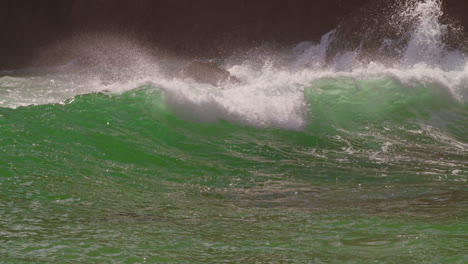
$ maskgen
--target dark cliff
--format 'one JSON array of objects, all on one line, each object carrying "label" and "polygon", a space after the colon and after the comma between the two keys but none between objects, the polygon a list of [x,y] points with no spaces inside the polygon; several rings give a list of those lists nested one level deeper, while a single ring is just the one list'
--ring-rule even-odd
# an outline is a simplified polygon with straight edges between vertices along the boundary
[{"label": "dark cliff", "polygon": [[[354,21],[349,17],[360,16],[359,12],[369,5],[383,1],[361,0],[223,0],[107,0],[46,0],[42,1],[12,0],[1,0],[0,22],[3,26],[0,44],[0,69],[24,67],[28,65],[45,49],[81,33],[115,33],[129,36],[152,47],[162,48],[182,55],[193,56],[221,56],[226,55],[237,49],[251,47],[266,42],[282,45],[287,45],[306,40],[319,40],[321,35],[334,28],[342,21]],[[444,4],[448,12],[464,25],[468,25],[468,3],[464,0],[445,0]],[[353,31],[353,25],[349,24],[346,30]]]},{"label": "dark cliff", "polygon": [[[394,59],[398,60],[406,45],[413,32],[418,26],[422,14],[417,14],[417,12],[425,12],[430,16],[429,20],[437,20],[444,25],[448,25],[447,31],[443,37],[443,41],[447,48],[468,51],[468,38],[466,29],[468,28],[468,1],[450,0],[440,1],[440,11],[438,6],[430,5],[427,6],[428,10],[408,12],[410,10],[415,9],[419,2],[414,0],[378,0],[370,2],[353,10],[350,16],[345,16],[337,28],[332,42],[329,47],[328,53],[329,59],[333,58],[339,51],[358,51],[358,56],[362,60],[379,58],[380,61],[386,61],[390,62]],[[394,40],[390,42],[387,40]]]},{"label": "dark cliff", "polygon": [[0,43],[0,68],[24,67],[46,47],[83,32],[99,33],[108,32],[129,35],[155,47],[161,47],[185,55],[218,56],[238,48],[251,46],[266,42],[274,42],[278,44],[289,44],[304,40],[318,40],[323,33],[334,28],[338,23],[351,9],[364,4],[367,0],[295,0],[291,1],[275,0],[161,0],[46,0],[42,1],[12,0],[2,0],[3,4],[0,10],[0,22],[3,26],[2,39]]}]

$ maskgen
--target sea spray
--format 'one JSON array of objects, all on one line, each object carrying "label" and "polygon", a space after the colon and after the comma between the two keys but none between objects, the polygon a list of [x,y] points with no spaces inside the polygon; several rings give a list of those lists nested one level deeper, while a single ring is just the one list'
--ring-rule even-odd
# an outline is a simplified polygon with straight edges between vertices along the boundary
[{"label": "sea spray", "polygon": [[[257,127],[271,127],[298,130],[304,130],[310,121],[314,106],[303,94],[312,92],[319,94],[324,92],[316,83],[326,79],[352,78],[357,83],[386,76],[410,89],[423,83],[436,86],[447,97],[461,103],[467,100],[467,65],[465,56],[459,51],[448,51],[444,42],[449,26],[441,23],[442,10],[440,1],[430,0],[426,1],[410,1],[396,9],[393,17],[399,21],[390,21],[389,24],[398,24],[401,31],[406,30],[402,37],[407,39],[407,45],[400,47],[400,61],[389,66],[377,59],[364,61],[360,59],[360,49],[340,51],[334,58],[328,58],[330,47],[336,40],[337,31],[332,31],[324,35],[318,44],[303,42],[288,50],[276,50],[243,58],[234,57],[218,62],[233,75],[241,79],[239,84],[228,84],[220,88],[179,78],[175,73],[187,62],[173,58],[155,57],[146,49],[126,39],[110,35],[98,41],[91,41],[96,35],[77,38],[71,41],[76,53],[88,54],[80,60],[86,67],[78,67],[66,73],[60,71],[42,76],[22,77],[2,77],[1,82],[4,96],[1,102],[4,107],[15,107],[33,104],[57,103],[83,93],[103,92],[113,94],[124,92],[143,85],[149,85],[162,89],[166,103],[170,109],[180,117],[193,122],[212,122],[225,121]],[[359,84],[351,85],[352,89],[361,89]],[[382,46],[389,45],[391,41],[383,40]],[[400,46],[403,40],[392,40]]]},{"label": "sea spray", "polygon": [[[329,58],[340,28],[325,35],[320,43],[303,42],[290,49],[258,51],[214,61],[240,79],[240,83],[217,87],[178,77],[177,73],[191,61],[179,58],[155,56],[136,42],[129,43],[120,38],[108,38],[97,46],[79,42],[79,52],[89,52],[84,67],[76,65],[66,71],[12,72],[0,79],[0,262],[65,263],[69,262],[142,263],[294,262],[341,263],[381,262],[386,263],[464,263],[467,227],[468,131],[468,68],[465,58],[446,48],[443,35],[450,26],[438,21],[440,1],[424,1],[409,5],[406,11],[414,23],[404,39],[387,40],[381,51],[395,49],[398,56],[390,63],[378,57],[363,59],[360,49],[344,49]],[[419,49],[432,54],[428,58]]]},{"label": "sea spray", "polygon": [[[84,60],[89,67],[85,69],[78,68],[66,74],[52,74],[47,77],[38,77],[34,81],[38,87],[34,89],[10,89],[11,95],[5,94],[12,100],[4,100],[4,106],[12,106],[58,102],[77,94],[104,91],[119,93],[146,83],[152,83],[161,87],[171,94],[173,103],[178,104],[175,93],[187,99],[180,99],[179,103],[193,100],[201,102],[212,101],[223,114],[216,114],[217,118],[207,118],[200,116],[200,120],[237,119],[225,115],[241,116],[245,112],[247,120],[258,119],[261,125],[289,123],[284,116],[290,116],[299,120],[293,127],[298,128],[302,127],[305,121],[303,115],[304,102],[297,94],[316,80],[338,76],[346,76],[360,78],[367,76],[389,75],[410,86],[412,80],[438,83],[448,89],[461,101],[467,100],[463,81],[466,77],[466,60],[463,54],[458,51],[448,51],[444,43],[448,25],[441,24],[440,18],[442,14],[441,1],[430,0],[428,1],[411,1],[395,10],[398,15],[393,16],[395,20],[388,23],[407,23],[399,27],[409,30],[403,36],[409,36],[407,43],[401,50],[402,56],[398,63],[389,66],[381,63],[378,59],[361,61],[359,56],[360,50],[343,50],[331,59],[327,57],[331,44],[336,40],[335,31],[325,34],[318,45],[303,43],[289,50],[275,50],[268,54],[260,56],[251,56],[240,61],[235,57],[225,60],[222,66],[241,79],[241,85],[229,85],[220,90],[206,85],[174,79],[174,73],[186,63],[182,60],[152,56],[148,50],[124,38],[110,35],[98,41],[90,41],[100,37],[96,35],[78,37],[71,41],[77,54],[88,54]],[[272,101],[276,95],[286,98],[295,98],[283,112],[277,114],[279,119],[273,122],[270,118],[262,119],[261,115],[268,115],[276,104]],[[29,79],[22,77],[17,77],[18,86],[28,86]],[[55,81],[68,87],[63,89],[62,85],[54,85]],[[387,45],[390,40],[384,40],[381,46]],[[15,98],[22,102],[14,102]],[[5,83],[12,80],[4,79]],[[254,124],[249,120],[247,124]],[[195,99],[196,93],[199,98]]]},{"label": "sea spray", "polygon": [[463,54],[458,51],[449,51],[444,42],[447,38],[449,25],[441,24],[441,18],[443,14],[440,0],[429,0],[424,2],[416,2],[410,11],[406,10],[403,14],[405,18],[413,23],[412,28],[411,37],[403,54],[402,61],[402,65],[407,66],[412,66],[419,63],[423,63],[435,67],[441,67],[446,70],[461,70],[465,66],[466,60]]}]

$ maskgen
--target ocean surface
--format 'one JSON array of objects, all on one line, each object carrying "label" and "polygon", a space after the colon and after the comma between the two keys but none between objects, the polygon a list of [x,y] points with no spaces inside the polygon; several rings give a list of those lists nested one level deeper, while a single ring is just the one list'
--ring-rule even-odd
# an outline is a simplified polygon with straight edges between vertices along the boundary
[{"label": "ocean surface", "polygon": [[449,25],[439,24],[440,2],[428,0],[410,10],[420,19],[398,61],[390,64],[376,60],[364,62],[357,59],[358,51],[343,51],[330,61],[325,56],[333,31],[324,36],[321,43],[302,42],[291,48],[273,52],[258,49],[220,61],[220,65],[242,82],[218,87],[179,78],[175,73],[187,62],[180,59],[153,60],[143,49],[124,49],[139,62],[117,67],[105,61],[91,69],[76,68],[74,61],[62,66],[1,72],[0,81],[0,263],[468,263],[468,59],[461,51],[447,49],[443,42],[444,31]]}]

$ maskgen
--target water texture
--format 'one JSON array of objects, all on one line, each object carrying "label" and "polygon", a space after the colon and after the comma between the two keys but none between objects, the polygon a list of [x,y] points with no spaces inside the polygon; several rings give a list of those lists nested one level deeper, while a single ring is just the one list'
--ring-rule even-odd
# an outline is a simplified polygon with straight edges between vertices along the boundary
[{"label": "water texture", "polygon": [[467,263],[468,215],[468,63],[463,52],[447,49],[442,41],[446,26],[439,22],[440,1],[417,2],[403,13],[419,18],[396,64],[388,65],[377,60],[364,62],[358,59],[359,50],[341,52],[329,62],[325,53],[335,32],[326,34],[320,43],[300,43],[294,47],[273,53],[256,51],[224,60],[219,64],[242,82],[217,87],[175,77],[172,70],[185,62],[175,59],[153,61],[142,49],[134,50],[139,62],[119,71],[98,66],[92,70],[74,68],[74,62],[53,68],[3,72],[0,85],[0,263]]}]

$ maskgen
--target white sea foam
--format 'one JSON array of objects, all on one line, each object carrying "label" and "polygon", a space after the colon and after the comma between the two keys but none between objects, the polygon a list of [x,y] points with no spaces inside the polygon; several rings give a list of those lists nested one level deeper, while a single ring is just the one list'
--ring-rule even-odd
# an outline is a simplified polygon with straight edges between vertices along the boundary
[{"label": "white sea foam", "polygon": [[304,95],[304,88],[313,87],[314,81],[325,78],[349,77],[357,80],[365,78],[388,76],[410,88],[419,83],[434,83],[443,89],[447,89],[453,97],[462,102],[468,102],[468,66],[466,56],[458,51],[450,51],[445,47],[443,40],[449,26],[440,23],[442,13],[440,1],[434,0],[416,1],[406,10],[402,10],[402,15],[410,18],[416,24],[411,27],[413,31],[399,63],[392,66],[382,64],[377,61],[363,63],[357,59],[358,50],[344,50],[329,62],[326,57],[328,47],[333,39],[334,31],[325,34],[320,43],[303,42],[290,49],[267,54],[257,55],[248,54],[245,58],[236,57],[230,58],[221,63],[222,67],[241,80],[241,84],[227,84],[223,88],[176,78],[175,73],[187,62],[179,59],[167,59],[155,58],[145,49],[137,48],[133,45],[118,51],[128,53],[124,58],[136,58],[124,62],[125,66],[103,64],[84,72],[49,74],[37,77],[4,77],[0,79],[0,107],[15,107],[33,104],[57,103],[79,94],[103,91],[118,93],[146,84],[157,86],[165,91],[168,106],[180,116],[189,120],[210,122],[226,120],[254,126],[278,127],[297,130],[303,129],[307,123],[308,107]]}]

